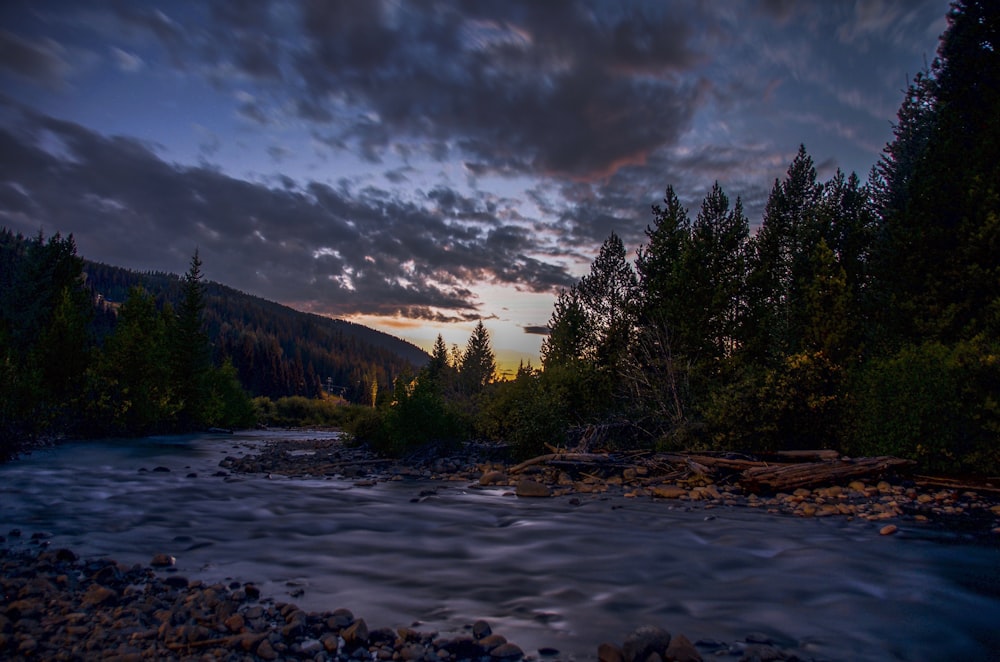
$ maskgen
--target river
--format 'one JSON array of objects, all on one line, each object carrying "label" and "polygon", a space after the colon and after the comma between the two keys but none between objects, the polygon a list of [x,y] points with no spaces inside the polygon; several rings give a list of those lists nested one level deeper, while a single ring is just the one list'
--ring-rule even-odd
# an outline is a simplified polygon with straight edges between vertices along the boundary
[{"label": "river", "polygon": [[758,632],[820,660],[1000,660],[1000,547],[902,523],[896,536],[879,536],[876,525],[841,518],[799,519],[742,508],[691,508],[638,499],[583,497],[576,506],[568,498],[518,499],[499,489],[471,489],[465,484],[408,480],[355,488],[351,480],[216,476],[219,461],[274,438],[315,438],[323,433],[251,433],[66,443],[0,466],[0,536],[17,527],[25,536],[7,539],[7,546],[24,545],[32,532],[48,532],[52,546],[69,547],[84,556],[109,556],[125,562],[146,564],[157,552],[175,555],[179,574],[205,580],[254,581],[266,595],[312,610],[350,609],[374,627],[419,624],[419,629],[453,632],[481,617],[527,652],[552,646],[565,658],[592,659],[601,641],[620,642],[636,625],[651,624],[698,639],[737,641]]}]

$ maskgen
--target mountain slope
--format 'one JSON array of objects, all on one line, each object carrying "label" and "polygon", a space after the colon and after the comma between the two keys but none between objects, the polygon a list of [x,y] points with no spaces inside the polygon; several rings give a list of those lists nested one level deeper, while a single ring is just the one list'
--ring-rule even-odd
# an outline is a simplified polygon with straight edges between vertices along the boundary
[{"label": "mountain slope", "polygon": [[[230,357],[245,388],[253,394],[274,397],[289,395],[314,396],[327,387],[351,400],[360,401],[370,396],[373,380],[379,389],[388,387],[399,374],[425,365],[430,357],[414,345],[388,334],[357,324],[298,311],[214,282],[206,282],[204,322],[218,360]],[[159,306],[169,303],[176,306],[181,292],[180,276],[159,272],[137,272],[109,265],[87,261],[84,267],[88,288],[109,303],[99,315],[95,325],[99,335],[109,332],[114,318],[111,310],[126,299],[132,286],[141,286],[154,296]]]}]

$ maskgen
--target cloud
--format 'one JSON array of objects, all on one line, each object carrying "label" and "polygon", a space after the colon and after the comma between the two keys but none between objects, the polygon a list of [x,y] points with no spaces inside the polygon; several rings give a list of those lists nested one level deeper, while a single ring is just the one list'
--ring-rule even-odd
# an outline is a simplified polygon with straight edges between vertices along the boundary
[{"label": "cloud", "polygon": [[538,335],[545,336],[549,335],[550,331],[549,326],[524,326],[523,329],[526,334],[533,335]]},{"label": "cloud", "polygon": [[45,86],[59,87],[64,83],[64,79],[70,71],[70,67],[64,56],[65,50],[56,42],[50,39],[28,40],[4,30],[0,30],[0,67],[17,76]]},{"label": "cloud", "polygon": [[145,65],[144,61],[136,55],[125,51],[116,47],[112,47],[111,50],[112,57],[115,62],[117,67],[123,72],[134,73],[143,69]]},{"label": "cloud", "polygon": [[344,316],[359,314],[416,317],[438,321],[478,319],[483,314],[472,286],[480,282],[501,283],[532,292],[554,291],[573,280],[565,270],[530,257],[536,243],[530,232],[501,220],[502,206],[486,194],[474,198],[440,186],[426,195],[423,205],[370,185],[356,190],[347,182],[336,188],[316,181],[300,187],[285,177],[277,188],[237,179],[207,167],[187,167],[163,161],[151,145],[129,138],[102,135],[71,122],[59,120],[7,102],[4,114],[18,118],[0,126],[0,182],[0,223],[30,234],[41,228],[75,234],[82,256],[99,252],[103,260],[135,268],[181,271],[196,246],[202,252],[208,277],[248,289],[254,293],[315,311]]}]

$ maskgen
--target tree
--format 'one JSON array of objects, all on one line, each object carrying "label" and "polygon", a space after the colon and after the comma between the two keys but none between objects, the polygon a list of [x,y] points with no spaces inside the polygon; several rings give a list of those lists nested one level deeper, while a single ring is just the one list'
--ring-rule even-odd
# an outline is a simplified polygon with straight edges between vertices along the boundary
[{"label": "tree", "polygon": [[654,218],[653,225],[646,228],[647,243],[637,250],[635,266],[638,278],[638,289],[639,305],[638,323],[643,326],[653,319],[662,320],[671,331],[680,327],[685,316],[683,307],[688,283],[683,272],[683,257],[689,246],[691,229],[687,211],[681,204],[672,187],[668,186],[663,200],[664,206],[652,205],[652,211]]},{"label": "tree", "polygon": [[683,258],[688,290],[687,314],[682,328],[687,330],[681,340],[683,346],[692,350],[695,357],[707,365],[717,364],[730,356],[743,342],[746,253],[749,234],[749,223],[743,212],[740,199],[730,210],[728,198],[717,181],[711,191],[707,194],[691,231],[691,240]]},{"label": "tree", "polygon": [[466,394],[473,395],[480,393],[490,383],[494,380],[496,369],[495,355],[492,348],[489,334],[482,322],[479,321],[471,334],[462,357],[459,373],[461,381],[465,389]]},{"label": "tree", "polygon": [[583,360],[586,350],[586,344],[591,336],[588,318],[581,302],[577,284],[570,288],[562,291],[556,301],[548,325],[549,333],[543,341],[540,352],[543,369],[547,370],[559,366],[566,366]]},{"label": "tree", "polygon": [[114,332],[107,340],[90,373],[90,427],[92,431],[105,434],[143,435],[168,429],[176,407],[171,389],[169,372],[166,317],[158,312],[153,298],[139,286],[131,290],[127,299],[120,308]]},{"label": "tree", "polygon": [[638,289],[638,282],[632,266],[627,262],[625,248],[617,234],[613,233],[605,241],[591,266],[590,272],[581,279],[577,287],[577,296],[586,320],[585,327],[590,337],[584,340],[583,355],[594,364],[599,372],[612,379],[620,375],[623,361],[626,355],[634,327],[635,312]]},{"label": "tree", "polygon": [[937,340],[949,344],[981,334],[1000,339],[1000,262],[996,259],[1000,238],[1000,127],[996,120],[1000,110],[1000,5],[986,0],[962,0],[952,4],[949,21],[930,72],[918,75],[901,107],[892,143],[887,145],[879,170],[879,240],[876,253],[878,309],[892,348],[910,342]]},{"label": "tree", "polygon": [[208,337],[204,330],[202,317],[205,305],[200,258],[197,249],[192,258],[190,267],[183,280],[181,298],[175,319],[168,329],[170,336],[170,359],[172,390],[179,406],[178,421],[182,428],[200,424],[204,419],[203,407],[209,393],[207,379],[211,366],[211,353]]},{"label": "tree", "polygon": [[750,325],[755,332],[748,337],[748,351],[755,360],[776,365],[786,356],[798,351],[801,342],[804,317],[802,289],[808,281],[808,268],[813,248],[820,237],[819,206],[823,187],[817,182],[815,167],[804,146],[800,145],[799,151],[791,164],[783,181],[776,180],[766,205],[762,224],[751,244],[750,267],[748,278]]}]

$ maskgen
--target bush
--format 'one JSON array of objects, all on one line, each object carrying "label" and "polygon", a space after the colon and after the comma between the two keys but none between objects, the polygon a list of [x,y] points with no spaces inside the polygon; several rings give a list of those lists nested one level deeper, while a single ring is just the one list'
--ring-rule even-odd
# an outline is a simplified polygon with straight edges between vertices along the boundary
[{"label": "bush", "polygon": [[844,371],[821,352],[805,352],[786,357],[779,367],[771,369],[749,368],[710,393],[702,413],[711,445],[719,449],[761,452],[795,449],[836,448],[840,445],[842,415],[844,411]]},{"label": "bush", "polygon": [[397,380],[392,400],[352,421],[348,431],[357,442],[368,443],[379,453],[391,456],[398,456],[429,443],[455,444],[468,437],[471,431],[467,416],[462,413],[454,402],[447,401],[442,394],[440,384],[425,372],[416,379],[401,378]]},{"label": "bush", "polygon": [[548,376],[529,367],[520,369],[514,380],[496,384],[488,397],[483,399],[476,423],[476,431],[485,438],[510,443],[517,458],[528,458],[545,452],[545,444],[561,445],[565,442],[569,419],[565,396],[559,381],[551,378],[555,371]]},{"label": "bush", "polygon": [[949,347],[937,342],[904,347],[892,357],[870,361],[858,375],[852,418],[854,422],[849,448],[854,454],[875,455],[892,455],[916,460],[923,471],[1000,475],[1000,407],[997,400],[1000,389],[1000,361],[996,347],[978,340]]},{"label": "bush", "polygon": [[273,401],[265,397],[254,398],[253,404],[260,422],[265,425],[280,427],[301,427],[305,426],[340,427],[352,416],[354,408],[347,406],[343,400],[332,398],[308,398],[301,396],[289,396]]}]

